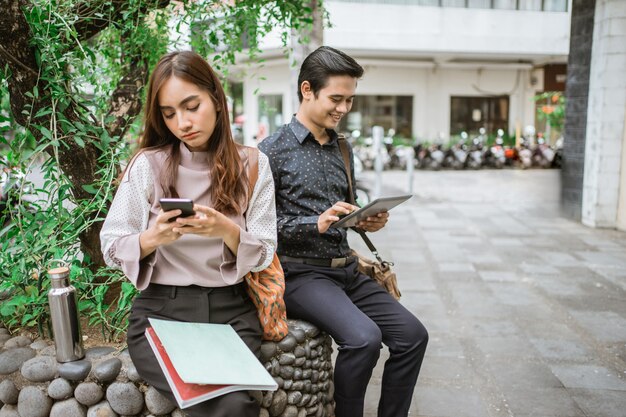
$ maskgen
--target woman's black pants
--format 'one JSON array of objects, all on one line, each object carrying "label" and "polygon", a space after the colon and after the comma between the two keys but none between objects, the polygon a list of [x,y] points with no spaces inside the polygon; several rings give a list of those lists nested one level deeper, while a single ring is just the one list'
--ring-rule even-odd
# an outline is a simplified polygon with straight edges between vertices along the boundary
[{"label": "woman's black pants", "polygon": [[[156,358],[153,353],[144,334],[145,330],[149,325],[148,317],[191,322],[230,324],[255,355],[260,356],[261,336],[261,329],[255,308],[247,295],[243,284],[219,288],[209,288],[194,286],[184,287],[152,284],[138,295],[131,309],[127,339],[130,356],[139,374],[147,383],[155,388],[175,404],[175,399]],[[218,397],[183,410],[189,417],[259,417],[260,405],[245,391],[239,391]]]},{"label": "woman's black pants", "polygon": [[328,333],[338,345],[338,353],[334,370],[336,417],[363,417],[364,401],[367,386],[380,354],[381,342],[388,346],[390,355],[384,366],[378,410],[378,417],[407,417],[413,393],[428,342],[428,334],[423,324],[371,278],[358,272],[356,261],[342,268],[325,267],[286,262],[283,266],[286,277],[286,289],[285,298],[288,316],[309,321]]}]

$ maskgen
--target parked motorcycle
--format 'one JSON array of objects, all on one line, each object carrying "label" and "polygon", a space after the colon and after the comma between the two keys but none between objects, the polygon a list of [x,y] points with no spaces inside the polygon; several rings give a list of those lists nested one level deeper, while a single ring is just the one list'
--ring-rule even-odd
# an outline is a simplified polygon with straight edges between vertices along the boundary
[{"label": "parked motorcycle", "polygon": [[537,139],[538,144],[533,151],[532,157],[533,161],[533,164],[542,168],[551,168],[552,164],[555,157],[555,151],[545,142],[544,138],[540,137]]},{"label": "parked motorcycle", "polygon": [[504,132],[502,129],[498,129],[497,136],[494,145],[488,147],[485,153],[484,157],[485,163],[487,166],[499,169],[503,168],[506,162],[505,151],[503,145],[503,138]]},{"label": "parked motorcycle", "polygon": [[464,168],[468,157],[467,146],[463,139],[457,143],[449,148],[445,153],[444,166],[447,167],[458,170]]}]

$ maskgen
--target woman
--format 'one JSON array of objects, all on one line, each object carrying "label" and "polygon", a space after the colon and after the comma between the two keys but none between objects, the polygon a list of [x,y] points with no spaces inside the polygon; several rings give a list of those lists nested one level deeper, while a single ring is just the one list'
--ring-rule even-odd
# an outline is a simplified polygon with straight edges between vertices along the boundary
[{"label": "woman", "polygon": [[[259,153],[259,176],[254,190],[249,190],[244,149],[234,142],[231,134],[225,94],[216,74],[205,60],[194,52],[173,52],[162,57],[151,75],[146,103],[144,132],[138,152],[127,168],[101,231],[102,250],[107,264],[121,268],[130,281],[141,291],[131,309],[127,338],[130,355],[141,377],[173,401],[174,397],[144,335],[150,317],[183,321],[230,324],[253,352],[259,356],[261,341],[261,329],[254,306],[246,294],[243,279],[248,272],[264,270],[272,260],[276,244],[276,221],[273,183],[267,157]],[[259,416],[259,405],[245,390],[225,395],[184,410],[191,416]],[[188,198],[194,201],[195,216],[182,218],[180,210],[162,211],[159,202],[161,197]]]}]

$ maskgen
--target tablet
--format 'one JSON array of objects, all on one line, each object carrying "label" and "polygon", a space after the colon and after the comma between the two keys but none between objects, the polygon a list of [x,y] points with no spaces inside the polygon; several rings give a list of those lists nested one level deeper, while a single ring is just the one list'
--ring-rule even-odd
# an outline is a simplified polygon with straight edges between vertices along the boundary
[{"label": "tablet", "polygon": [[371,202],[365,206],[341,218],[336,222],[331,225],[331,227],[354,227],[361,220],[370,216],[373,216],[381,212],[385,212],[411,198],[413,195],[400,195],[402,196],[385,197],[379,198]]}]

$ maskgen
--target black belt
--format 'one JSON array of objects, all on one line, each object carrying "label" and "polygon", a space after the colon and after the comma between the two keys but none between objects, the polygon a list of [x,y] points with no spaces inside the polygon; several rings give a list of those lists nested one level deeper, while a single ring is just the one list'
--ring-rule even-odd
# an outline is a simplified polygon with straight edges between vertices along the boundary
[{"label": "black belt", "polygon": [[245,293],[245,283],[243,280],[242,282],[232,285],[220,287],[206,287],[194,285],[182,286],[160,284],[150,283],[146,289],[141,291],[142,294],[160,296],[168,296],[175,299],[177,294],[182,295],[195,295],[201,293],[230,293],[238,295]]},{"label": "black belt", "polygon": [[284,263],[289,263],[289,262],[306,264],[309,265],[338,268],[344,267],[348,265],[356,260],[356,256],[352,256],[340,258],[304,258],[285,256],[279,256],[279,260]]}]

